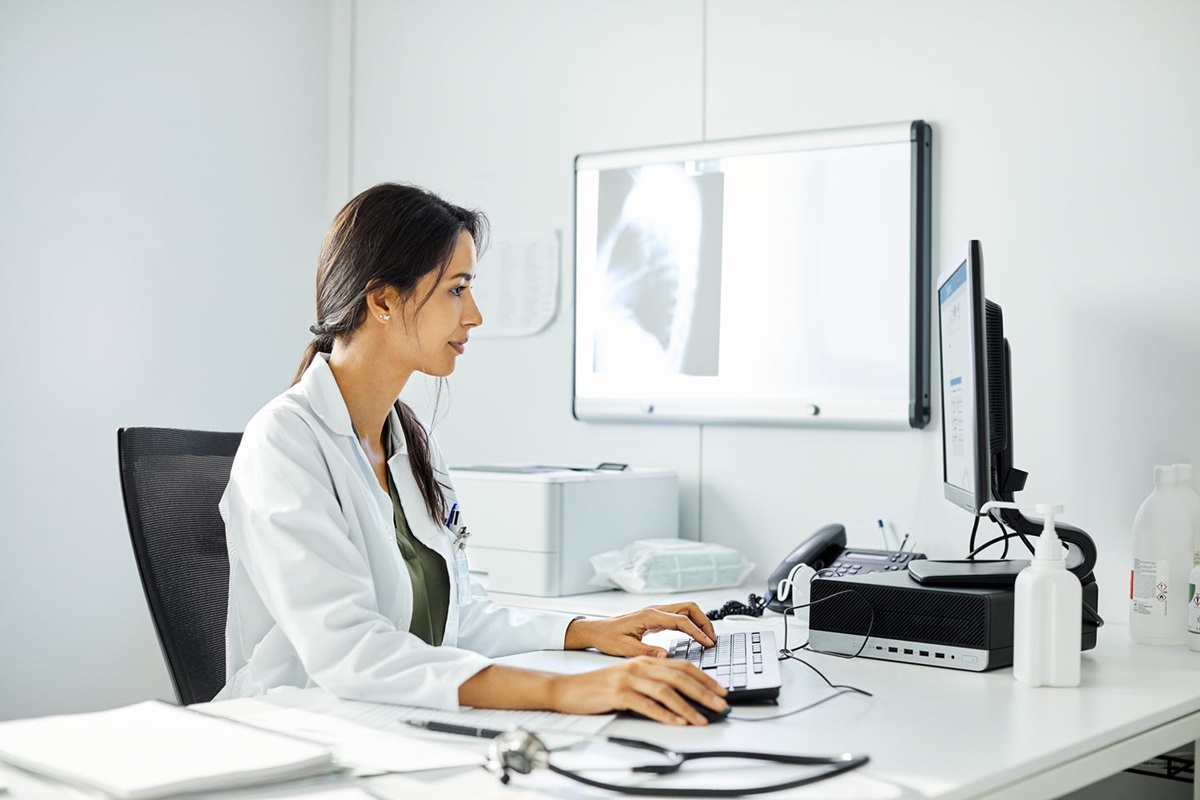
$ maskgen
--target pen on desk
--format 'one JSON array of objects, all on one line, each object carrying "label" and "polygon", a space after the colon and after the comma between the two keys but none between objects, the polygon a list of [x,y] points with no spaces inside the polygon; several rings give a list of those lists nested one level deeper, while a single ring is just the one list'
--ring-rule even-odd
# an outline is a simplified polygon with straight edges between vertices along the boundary
[{"label": "pen on desk", "polygon": [[426,721],[404,720],[405,724],[415,727],[429,730],[435,732],[447,733],[482,738],[494,738],[500,735],[504,731],[471,726],[463,726],[433,721]]},{"label": "pen on desk", "polygon": [[907,532],[900,544],[899,552],[904,552],[905,546],[909,539],[909,535]]}]

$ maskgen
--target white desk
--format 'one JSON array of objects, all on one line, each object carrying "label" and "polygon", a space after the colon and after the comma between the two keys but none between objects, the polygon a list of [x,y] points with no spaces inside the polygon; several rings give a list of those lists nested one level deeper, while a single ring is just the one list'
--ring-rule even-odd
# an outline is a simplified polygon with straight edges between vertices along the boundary
[{"label": "white desk", "polygon": [[[846,660],[819,654],[806,656],[835,683],[848,683],[875,693],[873,699],[849,694],[788,719],[766,722],[730,721],[706,728],[673,728],[643,721],[619,719],[604,731],[686,749],[719,747],[813,753],[864,752],[872,758],[868,766],[834,780],[771,797],[850,798],[881,800],[984,798],[988,800],[1055,798],[1200,737],[1200,654],[1181,648],[1153,648],[1130,644],[1125,627],[1111,622],[1100,631],[1098,648],[1085,654],[1079,689],[1029,689],[1013,682],[1009,668],[982,674],[865,659]],[[372,794],[384,800],[413,798],[414,780],[423,788],[420,797],[516,797],[480,769],[364,779]],[[498,601],[591,614],[618,613],[670,598],[633,597],[616,592],[554,599],[497,597]],[[778,712],[807,704],[831,691],[802,664],[785,661],[780,665],[784,681]],[[507,658],[507,663],[569,672],[605,665],[609,659],[594,653],[546,651]],[[13,800],[59,800],[76,794],[0,767],[0,783],[8,782]],[[544,797],[613,797],[541,772],[536,778],[515,778],[513,787],[539,789]],[[283,705],[320,708],[321,693],[297,692],[273,699]],[[696,596],[705,611],[732,597],[745,597],[745,590],[724,590]],[[781,633],[783,619],[774,615],[755,623],[735,621],[718,622],[718,629],[767,626]],[[487,746],[482,740],[441,737],[482,754]],[[771,712],[768,708],[735,707],[734,718]],[[287,790],[274,789],[236,796],[281,797]],[[792,644],[806,636],[802,623],[792,621]],[[752,785],[764,778],[751,772],[743,785]]]},{"label": "white desk", "polygon": [[[804,656],[835,683],[845,683],[874,692],[874,699],[849,694],[783,721],[756,723],[732,723],[715,732],[663,729],[655,736],[641,723],[620,720],[608,730],[683,745],[701,738],[730,745],[769,747],[762,731],[769,728],[786,749],[803,752],[855,751],[870,754],[871,764],[837,782],[869,775],[893,786],[892,793],[864,786],[863,797],[985,798],[989,800],[1055,798],[1200,738],[1200,654],[1181,647],[1160,648],[1132,644],[1122,614],[1110,611],[1096,648],[1083,654],[1081,686],[1073,689],[1031,689],[1013,681],[1011,669],[976,673],[861,658],[850,660],[814,653]],[[498,594],[496,602],[600,615],[623,613],[648,604],[678,599],[609,592],[561,598],[538,598]],[[819,695],[823,682],[799,663],[782,661],[783,685],[780,710],[800,706]],[[706,611],[731,598],[746,599],[747,588],[699,593],[692,598]],[[808,636],[803,620],[790,621],[789,643],[798,644]],[[757,624],[775,629],[781,645],[782,617],[772,614]],[[801,796],[828,796],[833,784],[826,784]],[[754,627],[739,620],[726,625]],[[736,708],[734,717],[751,713]],[[1200,800],[1200,786],[1192,794]]]}]

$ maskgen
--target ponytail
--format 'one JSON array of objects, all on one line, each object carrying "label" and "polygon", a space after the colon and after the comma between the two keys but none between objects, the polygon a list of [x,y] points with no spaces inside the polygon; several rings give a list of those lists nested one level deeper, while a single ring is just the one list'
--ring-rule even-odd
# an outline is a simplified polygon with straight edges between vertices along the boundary
[{"label": "ponytail", "polygon": [[303,375],[318,353],[332,353],[334,337],[330,333],[326,333],[319,324],[310,326],[310,330],[315,336],[306,349],[292,383],[293,386],[300,381]]},{"label": "ponytail", "polygon": [[431,450],[428,434],[412,410],[403,401],[397,400],[395,406],[407,446],[410,466],[430,516],[437,522],[446,521],[448,514],[442,483],[436,477],[432,463]]}]

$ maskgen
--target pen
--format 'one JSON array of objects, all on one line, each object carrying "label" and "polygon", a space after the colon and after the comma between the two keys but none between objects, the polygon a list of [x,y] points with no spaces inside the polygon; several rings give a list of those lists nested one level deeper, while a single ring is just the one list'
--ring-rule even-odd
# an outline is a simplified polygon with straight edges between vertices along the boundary
[{"label": "pen", "polygon": [[426,729],[431,731],[483,738],[494,738],[500,735],[504,731],[471,726],[463,726],[433,721],[423,721],[405,720],[406,724],[414,727]]}]

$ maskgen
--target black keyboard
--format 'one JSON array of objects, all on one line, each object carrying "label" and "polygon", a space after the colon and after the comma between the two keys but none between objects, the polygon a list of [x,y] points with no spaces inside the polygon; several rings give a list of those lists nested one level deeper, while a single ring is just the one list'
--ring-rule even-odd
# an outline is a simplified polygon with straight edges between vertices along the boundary
[{"label": "black keyboard", "polygon": [[752,631],[718,635],[716,646],[705,648],[692,639],[677,640],[668,649],[669,658],[688,660],[729,690],[726,699],[731,703],[770,701],[778,698],[781,682],[778,661],[778,652],[773,631]]}]

